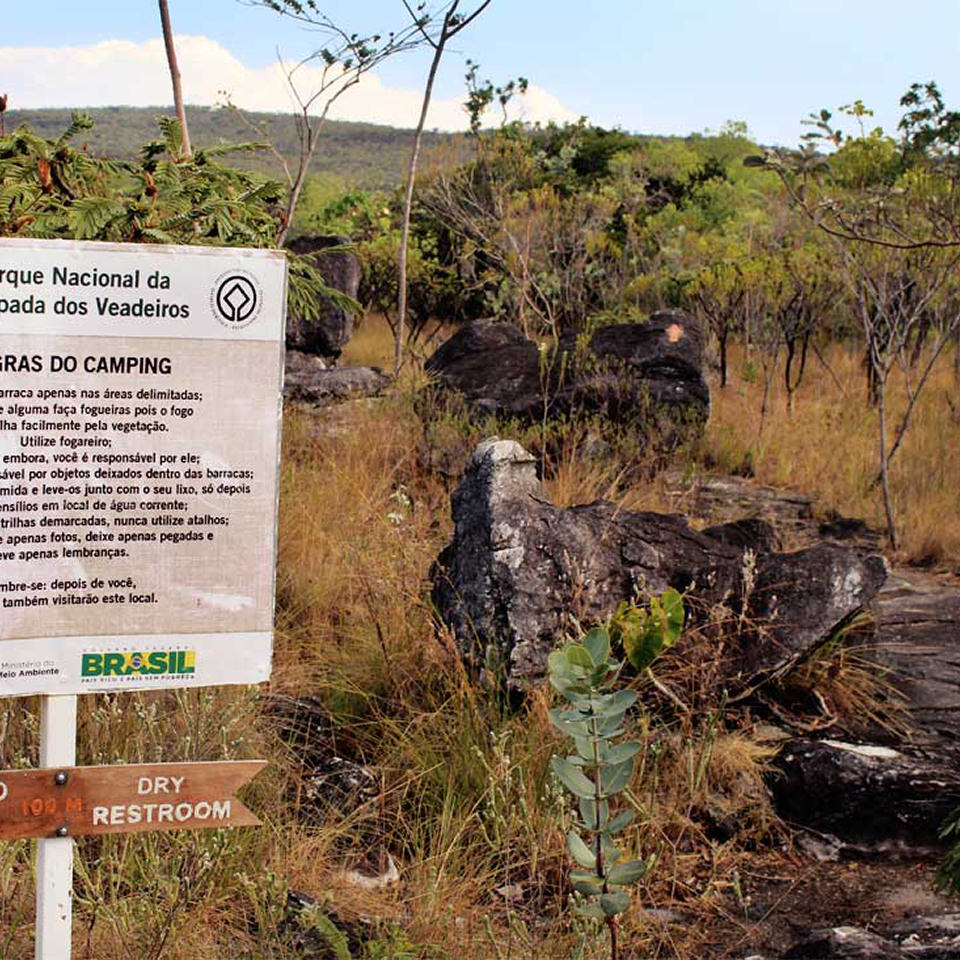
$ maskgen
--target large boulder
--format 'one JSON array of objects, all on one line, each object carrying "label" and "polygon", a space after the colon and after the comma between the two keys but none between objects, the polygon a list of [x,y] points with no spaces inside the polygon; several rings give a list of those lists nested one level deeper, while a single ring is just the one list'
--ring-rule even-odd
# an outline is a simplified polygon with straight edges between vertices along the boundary
[{"label": "large boulder", "polygon": [[902,692],[910,711],[910,719],[915,728],[912,742],[927,749],[960,757],[960,589],[918,575],[893,577],[877,598],[875,609],[877,624],[871,655],[891,670],[890,681]]},{"label": "large boulder", "polygon": [[[473,418],[479,420],[491,414],[537,423],[583,417],[624,430],[658,453],[668,450],[701,431],[709,413],[709,391],[702,373],[703,333],[698,321],[680,312],[656,312],[646,323],[609,325],[598,329],[588,338],[571,333],[563,336],[555,349],[541,349],[513,326],[484,320],[466,324],[428,359],[425,370],[435,378],[430,395],[435,399],[454,398],[464,403]],[[439,405],[424,404],[426,410]]]},{"label": "large boulder", "polygon": [[938,846],[939,831],[945,819],[960,805],[960,774],[955,765],[908,754],[886,746],[830,740],[796,740],[783,749],[775,762],[780,775],[770,779],[779,812],[791,821],[837,837],[849,844],[871,851]]},{"label": "large boulder", "polygon": [[[309,320],[288,310],[286,337],[287,347],[293,349],[334,359],[338,358],[353,332],[354,318],[351,313],[327,298],[322,298],[318,304],[319,317]],[[328,286],[356,299],[362,277],[362,268],[359,258],[348,250],[332,249],[350,243],[348,238],[332,236],[306,236],[293,239],[286,244],[292,252],[306,257],[319,272]]]},{"label": "large boulder", "polygon": [[[772,535],[764,523],[724,525],[701,532],[692,529],[681,516],[622,511],[608,501],[562,509],[549,502],[538,479],[535,460],[518,442],[493,439],[481,442],[452,501],[455,533],[432,570],[433,598],[440,617],[452,631],[466,659],[475,666],[494,665],[505,673],[508,686],[517,690],[544,677],[548,654],[575,624],[600,621],[611,615],[622,600],[661,592],[669,587],[688,591],[701,608],[723,603],[739,615],[728,620],[748,627],[736,632],[733,682],[747,682],[752,675],[778,672],[808,653],[872,598],[886,573],[883,561],[840,546],[820,546],[792,554],[769,553]],[[812,599],[798,585],[809,585]]]}]

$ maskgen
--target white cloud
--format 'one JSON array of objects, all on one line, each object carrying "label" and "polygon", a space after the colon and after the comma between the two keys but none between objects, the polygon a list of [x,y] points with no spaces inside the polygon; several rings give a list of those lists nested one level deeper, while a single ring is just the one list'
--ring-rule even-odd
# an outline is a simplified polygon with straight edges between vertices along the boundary
[{"label": "white cloud", "polygon": [[[0,75],[5,92],[10,93],[10,108],[122,106],[152,106],[170,103],[172,98],[163,43],[158,39],[139,43],[123,40],[109,40],[82,46],[54,47],[0,47]],[[224,102],[225,92],[236,106],[251,111],[290,111],[293,101],[280,64],[262,68],[249,68],[216,41],[204,36],[177,36],[176,44],[186,103],[209,106]],[[421,91],[385,86],[377,75],[370,73],[338,100],[330,114],[332,118],[364,121],[404,127],[414,127],[419,114]],[[576,121],[576,116],[546,90],[531,84],[526,95],[517,100],[510,117],[531,121]],[[448,130],[463,129],[467,125],[462,99],[436,99],[432,104],[426,127]],[[300,92],[315,90],[320,72],[318,67],[304,66],[297,71],[297,85]]]}]

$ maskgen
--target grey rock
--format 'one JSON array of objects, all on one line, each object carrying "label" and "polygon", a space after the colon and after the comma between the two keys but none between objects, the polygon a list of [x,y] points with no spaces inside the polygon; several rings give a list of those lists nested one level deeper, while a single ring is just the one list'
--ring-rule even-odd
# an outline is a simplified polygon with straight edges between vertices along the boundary
[{"label": "grey rock", "polygon": [[329,367],[321,357],[289,349],[286,353],[284,384],[284,394],[288,399],[316,406],[323,406],[352,399],[379,395],[393,381],[377,367]]},{"label": "grey rock", "polygon": [[748,674],[782,672],[812,651],[830,631],[839,628],[874,598],[887,576],[887,566],[882,556],[871,554],[862,554],[840,545],[823,543],[797,552],[769,555],[758,562],[755,583],[748,599],[748,618],[759,625],[754,641],[743,648],[744,668]]},{"label": "grey rock", "polygon": [[[430,395],[460,397],[477,419],[492,414],[515,417],[528,422],[563,420],[574,415],[595,418],[600,425],[616,425],[658,451],[665,451],[702,430],[709,411],[709,391],[702,374],[703,333],[698,321],[680,312],[657,312],[644,324],[617,324],[599,328],[585,343],[574,334],[562,336],[556,350],[543,353],[514,326],[484,320],[466,324],[427,360],[426,369],[435,379]],[[422,409],[430,409],[437,404],[424,404]],[[604,447],[595,436],[590,441]]]},{"label": "grey rock", "polygon": [[[325,297],[318,304],[319,316],[313,320],[288,312],[286,337],[289,348],[337,359],[352,335],[354,326],[354,316]],[[358,257],[349,250],[329,250],[349,243],[349,238],[330,236],[306,236],[291,240],[287,245],[292,252],[307,256],[329,286],[356,299],[362,277],[362,266]]]},{"label": "grey rock", "polygon": [[912,756],[886,746],[827,740],[796,740],[786,746],[774,762],[780,775],[771,777],[770,784],[778,811],[786,819],[878,852],[893,853],[925,852],[941,843],[937,835],[944,819],[960,804],[960,773],[955,766]]},{"label": "grey rock", "polygon": [[874,606],[877,619],[877,628],[872,655],[892,670],[891,681],[906,698],[915,730],[913,741],[919,746],[941,753],[947,752],[960,757],[960,590],[918,577],[910,580],[899,577],[892,579],[878,596]]},{"label": "grey rock", "polygon": [[759,484],[746,478],[708,474],[686,475],[678,471],[667,471],[664,475],[664,487],[673,508],[684,513],[716,522],[755,518],[769,522],[781,537],[806,530],[812,525],[813,499],[805,495]]},{"label": "grey rock", "polygon": [[914,938],[924,941],[939,940],[950,940],[960,944],[960,913],[950,913],[940,915],[911,917],[897,923],[890,928],[890,935],[899,940]]},{"label": "grey rock", "polygon": [[903,956],[897,945],[862,928],[850,926],[841,926],[812,931],[787,951],[783,956],[789,960],[892,960]]},{"label": "grey rock", "polygon": [[[884,568],[882,562],[839,547],[815,548],[795,554],[767,554],[758,556],[754,594],[744,601],[744,529],[697,533],[680,516],[624,511],[605,501],[563,509],[549,502],[537,478],[535,459],[518,442],[493,439],[480,443],[452,500],[455,535],[432,569],[434,603],[442,620],[450,627],[467,660],[475,666],[494,665],[505,672],[508,686],[518,688],[545,676],[547,656],[575,620],[584,624],[607,618],[622,600],[671,588],[690,589],[698,602],[748,604],[751,621],[763,628],[750,634],[750,646],[741,659],[752,670],[767,671],[808,652],[871,596],[870,589]],[[748,539],[759,547],[766,535],[760,527]],[[798,585],[811,584],[812,601]]]}]

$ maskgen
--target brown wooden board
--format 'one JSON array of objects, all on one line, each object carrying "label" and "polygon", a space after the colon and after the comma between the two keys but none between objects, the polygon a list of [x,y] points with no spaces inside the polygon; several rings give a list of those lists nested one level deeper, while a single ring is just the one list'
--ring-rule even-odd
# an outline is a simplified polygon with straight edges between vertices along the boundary
[{"label": "brown wooden board", "polygon": [[266,761],[236,761],[102,766],[0,771],[0,840],[192,829],[207,829],[258,825],[261,821],[233,794],[266,766]]}]

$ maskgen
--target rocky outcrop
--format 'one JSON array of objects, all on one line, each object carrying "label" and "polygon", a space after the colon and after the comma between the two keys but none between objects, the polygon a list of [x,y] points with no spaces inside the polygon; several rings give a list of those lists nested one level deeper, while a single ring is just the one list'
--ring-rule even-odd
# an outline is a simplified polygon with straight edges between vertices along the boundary
[{"label": "rocky outcrop", "polygon": [[960,771],[953,765],[908,755],[889,747],[828,740],[795,740],[783,749],[775,762],[781,775],[770,779],[779,812],[791,821],[837,837],[863,851],[888,852],[917,852],[939,845],[939,831],[943,822],[960,804]]},{"label": "rocky outcrop", "polygon": [[286,353],[284,384],[284,394],[288,399],[315,406],[322,406],[362,397],[378,396],[391,382],[391,378],[376,367],[329,367],[320,357],[289,349]]},{"label": "rocky outcrop", "polygon": [[891,670],[890,680],[903,694],[909,706],[914,745],[928,750],[960,756],[960,589],[943,585],[929,578],[899,576],[892,579],[878,597],[875,606],[877,626],[873,641],[872,656]]},{"label": "rocky outcrop", "polygon": [[839,547],[823,545],[793,554],[769,553],[772,535],[766,525],[733,524],[697,533],[680,516],[621,511],[608,501],[562,509],[549,502],[538,480],[535,459],[517,442],[492,439],[480,444],[453,499],[454,536],[432,570],[434,602],[441,618],[452,630],[467,660],[475,666],[494,664],[504,672],[509,686],[517,689],[544,677],[548,654],[573,624],[605,620],[622,600],[674,588],[690,592],[697,606],[725,603],[751,627],[736,636],[740,649],[732,682],[746,682],[750,675],[780,671],[809,651],[872,598],[886,573],[882,559]]},{"label": "rocky outcrop", "polygon": [[831,632],[836,631],[871,600],[882,586],[887,576],[887,565],[881,556],[861,553],[837,544],[822,543],[803,550],[758,558],[754,583],[747,602],[748,618],[755,625],[755,641],[743,648],[743,666],[748,674],[780,672],[811,651]]},{"label": "rocky outcrop", "polygon": [[[595,418],[600,427],[624,429],[658,451],[668,450],[703,429],[709,410],[709,393],[702,371],[703,333],[698,321],[679,312],[655,313],[646,323],[604,326],[585,339],[570,333],[561,339],[555,350],[541,350],[512,325],[481,320],[465,325],[427,360],[426,369],[434,378],[431,394],[435,401],[450,397],[461,399],[476,420],[492,414],[534,422],[564,420],[573,417]],[[422,405],[428,410],[439,405],[435,402]]]},{"label": "rocky outcrop", "polygon": [[[288,312],[286,338],[288,348],[335,359],[339,357],[353,333],[354,317],[350,312],[327,298],[322,298],[317,304],[319,316],[310,319]],[[362,276],[362,268],[359,258],[349,250],[332,249],[350,243],[348,238],[332,236],[297,237],[286,245],[295,254],[306,256],[321,275],[328,286],[356,300]]]},{"label": "rocky outcrop", "polygon": [[742,477],[698,473],[692,476],[671,469],[663,475],[664,489],[672,508],[687,515],[719,522],[753,518],[765,520],[773,525],[779,534],[791,536],[812,527],[813,501],[811,497],[798,493],[763,485]]},{"label": "rocky outcrop", "polygon": [[784,954],[785,960],[960,960],[960,917],[954,913],[940,916],[916,916],[896,924],[883,935],[852,925],[818,929],[805,934]]},{"label": "rocky outcrop", "polygon": [[785,960],[897,960],[904,956],[896,944],[862,928],[850,926],[841,926],[816,930],[806,935],[784,954]]}]

